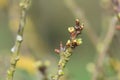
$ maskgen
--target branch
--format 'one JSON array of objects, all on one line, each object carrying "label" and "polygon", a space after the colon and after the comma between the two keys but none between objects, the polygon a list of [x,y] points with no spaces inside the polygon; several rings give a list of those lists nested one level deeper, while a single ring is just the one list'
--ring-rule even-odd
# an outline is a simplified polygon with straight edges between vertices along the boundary
[{"label": "branch", "polygon": [[115,12],[116,13],[115,17],[114,17],[111,19],[109,28],[107,33],[103,41],[102,43],[102,40],[99,44],[101,45],[100,49],[98,45],[98,50],[99,54],[98,59],[97,61],[95,70],[93,75],[92,80],[97,80],[100,72],[101,72],[101,70],[103,67],[103,62],[109,48],[110,44],[111,43],[113,38],[115,34],[116,25],[119,20],[120,22],[120,14],[119,16],[120,12],[120,4],[118,0],[111,0],[112,2],[113,9]]},{"label": "branch", "polygon": [[24,28],[26,21],[26,17],[27,11],[30,5],[31,1],[32,0],[23,0],[23,2],[22,0],[20,4],[21,10],[21,15],[20,13],[21,17],[20,20],[19,27],[16,39],[15,44],[11,50],[12,54],[11,61],[10,62],[11,64],[9,69],[7,73],[7,80],[13,80],[14,73],[16,68],[17,61],[19,60],[19,53],[22,41],[23,41],[23,34]]},{"label": "branch", "polygon": [[118,20],[118,18],[116,16],[111,19],[109,28],[104,40],[99,43],[101,46],[102,47],[98,47],[98,50],[99,54],[98,59],[96,63],[96,67],[93,75],[92,80],[97,80],[100,72],[101,72],[101,70],[103,66],[103,62],[109,48],[110,44],[111,43],[113,38],[115,34],[115,27]]},{"label": "branch", "polygon": [[60,55],[60,59],[58,65],[58,69],[56,75],[52,76],[52,80],[59,80],[62,75],[63,77],[64,71],[63,70],[65,67],[70,58],[71,54],[72,56],[72,51],[78,46],[82,43],[81,39],[77,39],[77,37],[81,32],[83,28],[83,25],[79,25],[79,21],[80,20],[76,19],[76,26],[74,27],[69,27],[68,30],[70,34],[70,40],[68,40],[64,48],[62,42],[60,42],[60,49],[55,49],[55,52],[59,54]]}]

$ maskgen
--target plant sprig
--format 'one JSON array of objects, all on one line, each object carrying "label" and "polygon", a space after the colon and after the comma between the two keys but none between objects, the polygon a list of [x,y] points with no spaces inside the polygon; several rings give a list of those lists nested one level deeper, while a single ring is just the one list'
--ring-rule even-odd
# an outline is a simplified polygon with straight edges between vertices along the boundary
[{"label": "plant sprig", "polygon": [[83,29],[83,24],[80,24],[79,20],[77,18],[76,20],[76,25],[73,27],[69,27],[68,30],[70,34],[70,39],[69,39],[64,47],[63,46],[62,42],[60,42],[60,48],[59,49],[55,49],[55,52],[59,54],[60,58],[58,65],[58,69],[56,74],[53,76],[52,75],[52,80],[59,80],[62,75],[64,75],[64,71],[63,70],[65,67],[70,58],[70,57],[72,54],[73,49],[74,49],[82,43],[82,42],[81,38],[77,38],[79,34],[80,34]]},{"label": "plant sprig", "polygon": [[18,32],[16,38],[15,44],[11,50],[12,54],[12,55],[10,63],[10,67],[8,71],[7,72],[7,80],[13,80],[14,73],[16,68],[17,61],[19,60],[19,53],[22,41],[23,41],[23,34],[26,21],[27,9],[28,11],[31,1],[32,0],[21,0],[20,6],[21,10],[21,12],[20,17],[21,15],[20,19]]}]

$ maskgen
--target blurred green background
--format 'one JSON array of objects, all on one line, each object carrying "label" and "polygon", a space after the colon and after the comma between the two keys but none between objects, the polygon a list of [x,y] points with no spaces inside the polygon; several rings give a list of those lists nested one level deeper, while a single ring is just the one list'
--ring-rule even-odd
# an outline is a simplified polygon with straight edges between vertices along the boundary
[{"label": "blurred green background", "polygon": [[[50,61],[50,66],[48,70],[49,76],[55,73],[57,68],[57,63],[59,59],[59,57],[54,51],[55,48],[59,48],[59,42],[61,41],[65,44],[66,42],[69,38],[69,34],[67,30],[68,27],[76,25],[75,24],[75,19],[78,18],[84,23],[86,23],[87,22],[83,20],[77,16],[72,13],[66,2],[67,1],[68,3],[72,0],[32,0],[32,4],[29,11],[28,10],[27,24],[25,28],[24,37],[24,42],[23,40],[21,51],[20,51],[23,61],[26,60],[25,62],[27,62],[26,57],[28,58],[28,64],[31,64],[38,60],[41,60],[46,61],[46,60]],[[1,80],[5,79],[6,73],[10,63],[9,62],[11,53],[10,50],[14,44],[15,38],[17,32],[19,19],[20,10],[18,4],[20,0],[0,0],[0,80]],[[75,49],[73,55],[70,60],[65,69],[65,76],[69,79],[64,79],[67,80],[89,80],[91,79],[91,75],[87,69],[87,65],[95,60],[97,52],[87,33],[87,31],[85,28],[82,33],[81,37],[83,41],[83,44]],[[78,12],[76,11],[80,9],[84,13],[85,17],[88,21],[91,28],[92,29],[94,30],[98,37],[100,37],[99,36],[101,32],[101,27],[103,23],[102,21],[103,13],[105,13],[102,7],[101,6],[101,1],[99,0],[73,0],[76,4],[78,8],[74,11]],[[30,65],[26,67],[30,67],[30,69],[27,69],[22,66],[22,62],[21,62],[18,67],[15,73],[15,79],[13,80],[40,80],[39,77],[39,72],[36,73],[36,71],[32,73],[32,69],[31,65]],[[85,26],[86,27],[86,24],[84,24]],[[30,60],[33,59],[33,61]]]}]

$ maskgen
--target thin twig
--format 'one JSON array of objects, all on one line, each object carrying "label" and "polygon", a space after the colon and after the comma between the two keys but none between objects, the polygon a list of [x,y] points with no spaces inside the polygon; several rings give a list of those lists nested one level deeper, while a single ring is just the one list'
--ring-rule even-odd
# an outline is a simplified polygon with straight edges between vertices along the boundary
[{"label": "thin twig", "polygon": [[21,43],[23,40],[23,33],[26,21],[26,17],[27,11],[30,5],[31,1],[32,0],[22,0],[20,4],[21,10],[21,15],[20,13],[21,17],[20,20],[19,27],[17,35],[15,44],[11,50],[12,54],[11,61],[10,62],[11,64],[7,74],[7,80],[13,80],[14,73],[16,68],[17,61],[19,60],[19,53],[21,45]]},{"label": "thin twig", "polygon": [[111,42],[115,34],[115,27],[118,20],[116,16],[111,19],[109,28],[104,40],[99,43],[101,46],[101,47],[97,49],[99,49],[98,52],[99,54],[98,59],[96,63],[96,67],[94,72],[93,75],[92,80],[98,80],[99,73],[100,73],[103,66],[103,62],[109,48]]}]

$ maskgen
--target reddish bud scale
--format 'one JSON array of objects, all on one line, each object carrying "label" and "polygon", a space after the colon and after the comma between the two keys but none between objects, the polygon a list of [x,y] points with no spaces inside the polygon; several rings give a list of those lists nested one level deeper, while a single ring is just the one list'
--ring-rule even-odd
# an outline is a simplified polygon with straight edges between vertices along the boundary
[{"label": "reddish bud scale", "polygon": [[58,49],[53,50],[58,54],[60,53],[60,50]]},{"label": "reddish bud scale", "polygon": [[77,26],[75,26],[76,33],[78,36],[81,32],[81,28]]}]

